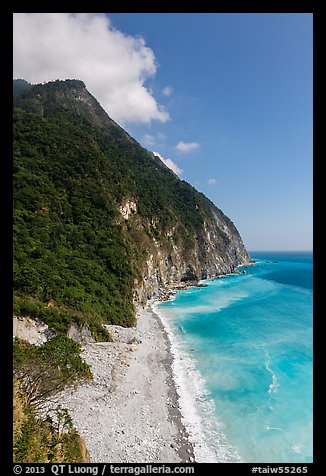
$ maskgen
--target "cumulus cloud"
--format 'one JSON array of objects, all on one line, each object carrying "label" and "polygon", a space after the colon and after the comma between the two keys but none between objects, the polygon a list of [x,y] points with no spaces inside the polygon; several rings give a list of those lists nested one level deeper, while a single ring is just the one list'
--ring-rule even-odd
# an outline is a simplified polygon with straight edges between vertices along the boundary
[{"label": "cumulus cloud", "polygon": [[144,134],[143,141],[146,146],[150,147],[154,145],[155,143],[155,137],[152,135],[148,134]]},{"label": "cumulus cloud", "polygon": [[162,91],[164,95],[168,97],[171,96],[172,92],[173,94],[173,88],[169,86],[165,86],[167,87],[164,87]]},{"label": "cumulus cloud", "polygon": [[155,135],[156,134],[152,135],[147,133],[144,134],[142,141],[146,147],[150,148],[154,146],[154,145],[162,147],[164,147],[164,143],[166,139],[166,135],[163,133],[159,132]]},{"label": "cumulus cloud", "polygon": [[145,85],[146,80],[154,76],[157,70],[154,53],[146,44],[142,37],[135,37],[123,33],[113,27],[108,17],[104,14],[80,13],[75,14],[63,13],[14,13],[13,18],[13,68],[14,78],[24,78],[33,84],[58,79],[82,79],[89,90],[98,100],[111,117],[121,124],[129,122],[138,123],[150,123],[153,119],[165,123],[170,116],[163,106],[159,105],[151,92]]},{"label": "cumulus cloud", "polygon": [[198,148],[199,146],[200,145],[196,142],[184,143],[186,142],[180,141],[175,147],[176,150],[183,153],[187,153]]},{"label": "cumulus cloud", "polygon": [[183,173],[183,169],[179,168],[171,159],[165,159],[161,154],[157,152],[153,152],[154,155],[159,157],[162,162],[175,173],[175,174],[180,175]]},{"label": "cumulus cloud", "polygon": [[164,133],[160,132],[159,131],[157,135],[159,140],[164,141],[166,139],[166,135]]},{"label": "cumulus cloud", "polygon": [[213,185],[217,183],[217,180],[214,178],[209,178],[207,182],[209,186],[210,185]]}]

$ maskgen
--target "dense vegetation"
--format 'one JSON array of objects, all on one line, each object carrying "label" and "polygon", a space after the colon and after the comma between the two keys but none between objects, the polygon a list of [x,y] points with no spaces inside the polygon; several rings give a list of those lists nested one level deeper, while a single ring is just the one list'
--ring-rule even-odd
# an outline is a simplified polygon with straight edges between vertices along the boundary
[{"label": "dense vegetation", "polygon": [[[204,219],[208,217],[210,202],[188,184],[181,180],[143,148],[105,114],[95,99],[91,97],[80,81],[56,81],[45,85],[37,85],[19,95],[15,101],[14,120],[14,270],[15,314],[40,318],[55,330],[65,331],[71,321],[88,326],[98,338],[108,338],[98,323],[103,322],[129,326],[135,323],[132,296],[135,280],[141,280],[144,260],[154,238],[166,242],[166,231],[174,226],[174,241],[182,240],[185,252],[194,245],[196,232],[202,228]],[[137,202],[137,215],[132,224],[122,219],[117,207],[129,198]],[[84,101],[74,99],[85,93]],[[90,106],[85,107],[86,101],[93,101]]]},{"label": "dense vegetation", "polygon": [[23,79],[18,79],[14,81],[13,96],[16,98],[33,87],[32,85],[25,80]]},{"label": "dense vegetation", "polygon": [[[92,136],[91,126],[69,112],[60,112],[50,119],[43,119],[36,115],[18,109],[14,117],[15,136],[14,149],[14,284],[16,299],[16,312],[40,317],[51,326],[63,331],[72,319],[79,324],[87,323],[93,328],[101,317],[109,323],[133,324],[132,285],[135,274],[131,261],[131,251],[121,226],[117,221],[117,211],[112,202],[110,184],[105,182],[103,167],[104,158]],[[54,301],[54,307],[45,307],[50,301]]]}]

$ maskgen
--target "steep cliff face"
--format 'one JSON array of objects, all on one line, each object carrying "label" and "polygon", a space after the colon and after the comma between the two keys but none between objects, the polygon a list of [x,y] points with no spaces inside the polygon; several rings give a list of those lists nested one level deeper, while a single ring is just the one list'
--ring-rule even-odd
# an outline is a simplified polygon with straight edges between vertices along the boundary
[{"label": "steep cliff face", "polygon": [[189,249],[184,242],[175,243],[173,228],[166,233],[166,239],[162,242],[153,239],[152,245],[148,253],[143,272],[143,279],[141,283],[136,283],[134,294],[135,303],[143,303],[157,295],[159,290],[175,286],[183,282],[192,282],[234,272],[236,267],[250,262],[251,258],[245,248],[239,233],[234,225],[222,212],[211,205],[211,218],[203,223],[203,230],[195,236],[195,245]]},{"label": "steep cliff face", "polygon": [[237,266],[250,260],[236,227],[213,203],[166,167],[160,159],[142,147],[107,115],[96,100],[87,90],[83,82],[78,80],[67,80],[38,85],[29,88],[15,98],[14,129],[14,141],[15,281],[16,315],[33,315],[46,320],[50,327],[64,326],[71,320],[80,325],[93,327],[100,323],[131,325],[133,321],[133,303],[142,303],[156,295],[158,290],[183,282],[198,280],[232,272]]},{"label": "steep cliff face", "polygon": [[[176,226],[173,226],[165,231],[164,236],[152,237],[144,248],[146,252],[141,271],[142,279],[135,279],[133,297],[135,304],[144,303],[148,300],[158,295],[158,291],[165,290],[184,282],[192,282],[234,272],[236,267],[250,262],[251,258],[246,249],[237,228],[227,216],[205,197],[204,198],[207,209],[207,215],[200,228],[192,235],[193,243],[189,247],[189,241],[175,238]],[[149,230],[153,227],[157,229],[157,225],[153,217],[150,223],[141,223],[137,210],[137,202],[130,198],[120,205],[119,210],[126,223],[130,226],[137,228],[141,227]]]}]

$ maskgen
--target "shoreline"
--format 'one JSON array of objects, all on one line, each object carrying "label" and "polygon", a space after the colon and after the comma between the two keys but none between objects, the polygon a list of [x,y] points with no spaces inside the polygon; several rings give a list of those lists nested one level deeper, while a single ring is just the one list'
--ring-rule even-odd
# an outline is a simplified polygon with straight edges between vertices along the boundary
[{"label": "shoreline", "polygon": [[83,345],[81,355],[91,367],[94,380],[62,392],[51,404],[55,405],[59,404],[68,410],[76,429],[84,440],[90,455],[90,462],[107,463],[195,463],[194,449],[182,420],[182,416],[179,404],[179,396],[172,369],[173,355],[168,335],[160,318],[148,304],[144,309],[137,309],[137,327],[127,328],[112,325],[106,326],[113,338],[113,342],[95,343],[87,343]]},{"label": "shoreline", "polygon": [[[207,441],[207,431],[215,441],[220,441],[221,434],[217,434],[211,426],[214,419],[214,402],[210,399],[206,399],[208,394],[204,381],[197,368],[196,363],[192,356],[180,346],[181,343],[178,337],[173,331],[169,323],[156,307],[163,301],[155,301],[152,305],[154,313],[160,321],[169,343],[172,365],[171,364],[172,376],[178,397],[180,417],[188,436],[189,442],[192,447],[194,454],[194,458],[197,463],[213,463],[224,462],[223,459],[219,460],[214,450]],[[196,403],[197,398],[206,400],[206,406],[205,407],[207,422],[200,413]],[[170,300],[175,300],[173,296]]]},{"label": "shoreline", "polygon": [[[197,411],[194,399],[204,394],[202,387],[190,356],[180,354],[176,338],[168,323],[156,307],[164,300],[174,300],[177,290],[187,289],[186,284],[177,288],[161,289],[159,295],[148,301],[144,307],[138,307],[136,311],[136,326],[129,328],[113,325],[103,325],[111,333],[113,342],[96,342],[87,340],[82,346],[81,355],[91,368],[93,376],[93,380],[65,390],[46,405],[49,411],[59,405],[68,410],[77,431],[84,440],[90,456],[90,462],[101,463],[192,463],[202,461],[219,462],[209,448],[205,440],[201,417]],[[194,387],[189,386],[189,375]]]},{"label": "shoreline", "polygon": [[[190,353],[179,347],[180,344],[178,336],[171,327],[168,321],[159,311],[158,306],[166,301],[172,301],[176,299],[176,295],[178,291],[184,291],[192,288],[208,286],[207,282],[231,276],[239,276],[246,273],[235,271],[207,278],[197,282],[187,283],[177,286],[170,287],[156,299],[151,300],[149,304],[153,311],[157,316],[163,327],[168,340],[172,359],[175,368],[172,371],[172,377],[179,396],[179,410],[191,444],[196,462],[208,463],[243,462],[240,456],[234,448],[226,439],[224,434],[220,429],[220,423],[216,420],[215,409],[215,403],[211,399],[205,409],[206,416],[202,415],[197,407],[196,400],[206,399],[207,395],[206,385],[196,366],[196,363]],[[237,266],[236,269],[243,267],[255,266],[256,262],[250,261]],[[192,381],[192,387],[189,386],[189,381]],[[218,453],[215,452],[215,445],[218,449]],[[207,435],[209,435],[209,441],[207,441]]]},{"label": "shoreline", "polygon": [[172,344],[160,316],[153,308],[154,302],[153,305],[148,306],[149,312],[151,312],[154,319],[156,319],[163,335],[167,346],[168,354],[164,364],[169,375],[168,390],[168,395],[172,403],[168,408],[170,420],[177,426],[179,434],[178,438],[179,446],[178,453],[182,462],[187,462],[190,458],[190,462],[195,462],[194,448],[185,426],[182,421],[183,416],[179,404],[179,396],[175,379],[174,378],[172,367],[175,357],[171,350]]}]

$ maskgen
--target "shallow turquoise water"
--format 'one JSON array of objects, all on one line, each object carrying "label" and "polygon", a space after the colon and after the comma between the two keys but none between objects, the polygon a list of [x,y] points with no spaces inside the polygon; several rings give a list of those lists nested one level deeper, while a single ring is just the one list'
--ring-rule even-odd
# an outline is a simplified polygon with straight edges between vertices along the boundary
[{"label": "shallow turquoise water", "polygon": [[178,292],[174,300],[159,304],[156,309],[173,335],[173,345],[176,356],[175,372],[183,375],[181,385],[190,395],[184,398],[184,412],[192,412],[188,419],[195,418],[202,420],[193,427],[192,432],[201,432],[198,447],[198,459],[214,461],[275,462],[312,462],[312,255],[308,253],[252,253],[252,258],[257,261],[255,266],[246,268],[247,274],[233,275],[206,281],[208,286]]}]

